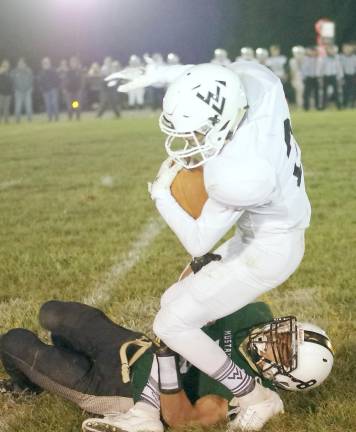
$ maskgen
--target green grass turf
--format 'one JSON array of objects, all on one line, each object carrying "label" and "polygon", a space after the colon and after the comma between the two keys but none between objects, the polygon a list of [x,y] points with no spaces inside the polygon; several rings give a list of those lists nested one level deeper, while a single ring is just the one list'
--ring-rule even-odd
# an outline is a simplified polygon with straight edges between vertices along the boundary
[{"label": "green grass turf", "polygon": [[[0,126],[0,333],[14,326],[24,326],[43,334],[37,321],[37,312],[42,302],[52,298],[72,300],[81,300],[92,291],[112,267],[126,257],[129,249],[149,220],[159,218],[147,194],[146,182],[152,179],[164,157],[163,141],[155,117],[106,120],[85,119],[81,122],[49,124],[39,121],[32,124]],[[355,236],[356,228],[356,166],[355,111],[293,113],[294,132],[301,146],[307,187],[313,207],[312,225],[307,234],[305,258],[298,271],[283,285],[265,296],[276,314],[295,314],[300,318],[314,321],[328,330],[336,350],[335,365],[331,376],[323,386],[306,394],[282,394],[286,407],[286,414],[271,421],[264,430],[268,432],[335,431],[346,432],[356,430],[355,377],[356,342],[354,325],[356,270]],[[187,260],[187,255],[169,230],[164,228],[139,260],[124,277],[114,283],[110,296],[101,306],[112,318],[130,326],[148,331],[158,305],[159,296],[175,279]],[[78,431],[85,414],[71,404],[48,394],[32,399],[13,400],[0,395],[0,431],[29,432],[65,432]],[[112,187],[102,185],[101,178],[110,175],[113,179]]]}]

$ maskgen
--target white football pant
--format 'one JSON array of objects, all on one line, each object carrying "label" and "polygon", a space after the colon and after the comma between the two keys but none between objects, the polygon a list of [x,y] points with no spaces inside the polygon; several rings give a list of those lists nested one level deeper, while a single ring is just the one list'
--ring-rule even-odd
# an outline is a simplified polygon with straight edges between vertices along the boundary
[{"label": "white football pant", "polygon": [[244,234],[240,231],[232,238],[219,247],[215,252],[222,256],[222,261],[214,261],[202,268],[197,274],[192,274],[171,286],[163,295],[161,301],[161,308],[156,317],[153,326],[154,332],[172,349],[181,355],[189,362],[210,376],[226,361],[227,357],[223,350],[208,336],[200,329],[207,323],[231,314],[254,300],[259,296],[283,283],[296,270],[302,259],[304,252],[304,230],[298,230],[288,233],[259,235],[256,239],[252,235]]},{"label": "white football pant", "polygon": [[144,104],[144,100],[145,88],[137,88],[139,89],[130,90],[128,93],[128,105],[131,107],[137,105],[141,106]]}]

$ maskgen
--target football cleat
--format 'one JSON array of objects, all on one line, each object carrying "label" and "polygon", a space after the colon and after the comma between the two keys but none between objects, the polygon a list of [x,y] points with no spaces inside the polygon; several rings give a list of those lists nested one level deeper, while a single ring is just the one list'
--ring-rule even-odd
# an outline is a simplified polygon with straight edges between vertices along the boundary
[{"label": "football cleat", "polygon": [[249,431],[257,431],[261,430],[267,421],[277,414],[284,412],[283,402],[277,393],[256,383],[255,389],[249,394],[241,398],[235,398],[230,405],[234,405],[237,407],[231,411],[237,416],[228,423],[228,432],[231,432],[236,430]]},{"label": "football cleat", "polygon": [[159,432],[163,432],[164,428],[162,423],[160,420],[160,414],[159,410],[144,403],[139,402],[126,413],[110,414],[101,419],[99,418],[91,418],[84,421],[82,427],[83,432]]}]

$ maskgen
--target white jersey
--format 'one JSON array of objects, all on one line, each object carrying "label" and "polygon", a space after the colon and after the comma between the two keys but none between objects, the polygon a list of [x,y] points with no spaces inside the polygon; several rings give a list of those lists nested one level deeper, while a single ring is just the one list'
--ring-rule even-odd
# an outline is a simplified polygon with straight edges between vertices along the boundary
[{"label": "white jersey", "polygon": [[255,237],[285,233],[295,230],[303,230],[309,226],[311,210],[310,205],[305,189],[300,150],[291,132],[290,114],[280,80],[267,68],[254,62],[239,61],[230,65],[231,69],[237,73],[245,88],[249,107],[245,117],[231,141],[227,143],[219,155],[204,164],[204,182],[209,197],[198,220],[194,220],[179,206],[169,192],[155,201],[157,209],[191,255],[200,256],[208,252],[226,233],[235,224],[248,235]]},{"label": "white jersey", "polygon": [[249,108],[246,116],[233,138],[218,156],[208,161],[204,166],[204,180],[209,197],[222,204],[244,212],[237,225],[242,229],[257,232],[278,232],[308,227],[310,217],[310,205],[305,190],[300,150],[291,132],[289,110],[280,81],[265,67],[248,62],[235,64],[233,69],[239,76],[246,91]]},{"label": "white jersey", "polygon": [[282,55],[278,55],[280,56],[273,56],[269,57],[266,61],[266,66],[268,66],[281,80],[285,80],[286,76],[285,70],[285,66],[287,62],[287,58]]}]

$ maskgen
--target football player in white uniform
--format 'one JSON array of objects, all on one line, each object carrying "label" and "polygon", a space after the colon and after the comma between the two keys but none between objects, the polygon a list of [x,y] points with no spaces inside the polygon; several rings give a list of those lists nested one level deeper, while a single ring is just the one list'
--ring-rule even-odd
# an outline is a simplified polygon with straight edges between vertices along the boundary
[{"label": "football player in white uniform", "polygon": [[[255,413],[261,420],[261,425],[281,409],[271,400],[266,400],[259,384],[255,382],[225,354],[223,350],[200,329],[207,323],[228,315],[248,304],[259,296],[283,283],[298,268],[304,253],[304,231],[309,225],[311,209],[305,189],[300,149],[293,135],[289,111],[281,81],[265,67],[253,62],[239,61],[227,67],[209,64],[194,66],[175,66],[153,72],[119,88],[123,90],[161,80],[173,81],[165,94],[160,122],[161,130],[167,135],[165,146],[170,158],[163,163],[156,179],[150,188],[151,196],[159,212],[192,257],[200,257],[212,250],[233,226],[237,226],[235,235],[216,249],[215,253],[221,256],[221,260],[211,262],[199,271],[172,285],[162,296],[161,306],[153,325],[154,331],[168,346],[211,377],[227,387],[237,398],[253,400]],[[171,195],[170,186],[181,167],[190,168],[203,166],[205,186],[208,198],[198,219],[194,219],[182,209]]]}]

